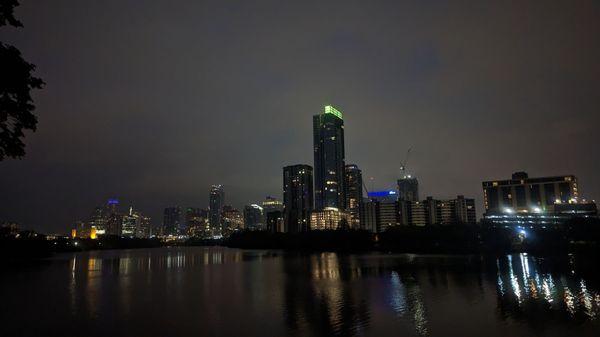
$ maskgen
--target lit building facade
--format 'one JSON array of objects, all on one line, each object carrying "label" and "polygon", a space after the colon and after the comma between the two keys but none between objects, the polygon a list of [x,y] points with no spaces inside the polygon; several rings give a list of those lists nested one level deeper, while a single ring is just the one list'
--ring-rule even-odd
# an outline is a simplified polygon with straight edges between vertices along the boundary
[{"label": "lit building facade", "polygon": [[535,178],[530,178],[526,172],[517,172],[512,175],[511,179],[503,180],[486,181],[482,183],[485,209],[484,218],[489,221],[497,223],[527,225],[546,224],[558,224],[573,217],[597,216],[597,208],[595,203],[581,199],[577,178],[573,175],[558,176]]},{"label": "lit building facade", "polygon": [[311,166],[300,164],[298,165],[287,166],[283,168],[283,205],[284,227],[285,232],[292,233],[296,233],[308,231],[310,227],[310,215],[313,209],[313,170]]},{"label": "lit building facade", "polygon": [[349,220],[350,219],[349,214],[343,211],[332,207],[328,207],[322,210],[316,210],[311,213],[310,228],[312,230],[336,230],[341,229],[348,226]]},{"label": "lit building facade", "polygon": [[345,166],[344,133],[344,124],[341,112],[332,106],[325,106],[323,113],[313,116],[314,163],[315,195],[315,209],[320,210],[331,207],[341,209],[346,209]]}]

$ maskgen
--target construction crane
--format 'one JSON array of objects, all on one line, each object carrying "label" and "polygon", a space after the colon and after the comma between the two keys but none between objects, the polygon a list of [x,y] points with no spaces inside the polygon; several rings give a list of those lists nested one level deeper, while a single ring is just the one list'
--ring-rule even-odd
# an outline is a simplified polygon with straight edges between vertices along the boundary
[{"label": "construction crane", "polygon": [[404,161],[399,164],[401,164],[400,168],[401,174],[401,179],[405,177],[406,177],[406,170],[409,157],[411,150],[411,148],[410,147],[407,151]]},{"label": "construction crane", "polygon": [[[369,193],[369,190],[368,190],[363,178],[362,179],[362,174],[361,176],[361,180],[362,186],[368,197]],[[374,179],[375,178],[371,177],[368,179],[370,180],[372,185],[373,185],[373,181]]]}]

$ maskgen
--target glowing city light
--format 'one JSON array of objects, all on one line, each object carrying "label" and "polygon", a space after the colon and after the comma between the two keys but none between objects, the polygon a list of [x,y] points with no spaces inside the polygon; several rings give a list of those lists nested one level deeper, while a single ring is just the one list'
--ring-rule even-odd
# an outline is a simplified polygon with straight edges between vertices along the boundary
[{"label": "glowing city light", "polygon": [[326,107],[325,105],[324,112],[326,114],[332,114],[337,117],[341,119],[343,119],[342,114],[339,110],[335,109],[333,106],[329,105],[327,105]]}]

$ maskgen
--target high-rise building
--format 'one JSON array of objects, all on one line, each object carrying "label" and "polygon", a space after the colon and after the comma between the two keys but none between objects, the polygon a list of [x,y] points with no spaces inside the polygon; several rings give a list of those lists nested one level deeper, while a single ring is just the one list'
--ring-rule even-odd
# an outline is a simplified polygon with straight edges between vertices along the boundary
[{"label": "high-rise building", "polygon": [[309,230],[310,226],[310,214],[313,209],[313,170],[311,166],[300,164],[298,165],[287,166],[283,168],[283,190],[284,196],[283,200],[284,210],[284,231],[290,233],[296,233]]},{"label": "high-rise building", "polygon": [[252,231],[261,230],[265,230],[266,228],[264,219],[263,209],[261,206],[254,204],[244,206],[244,220],[245,228]]},{"label": "high-rise building", "polygon": [[557,176],[536,178],[530,178],[526,172],[515,172],[509,180],[502,180],[486,181],[482,183],[484,195],[485,218],[496,223],[527,225],[542,224],[557,224],[573,217],[597,216],[597,208],[595,203],[580,198],[580,189],[577,179],[574,175]]},{"label": "high-rise building", "polygon": [[313,116],[314,163],[315,167],[314,171],[315,185],[315,210],[322,210],[327,207],[331,207],[346,210],[345,165],[344,134],[344,124],[341,112],[328,104],[324,109],[323,113]]},{"label": "high-rise building", "polygon": [[217,234],[221,233],[222,225],[222,210],[225,203],[224,189],[222,185],[213,185],[210,190],[209,199],[209,221],[211,229]]},{"label": "high-rise building", "polygon": [[418,182],[417,178],[410,175],[406,175],[401,179],[398,180],[398,200],[405,201],[409,201],[414,202],[419,201]]},{"label": "high-rise building", "polygon": [[361,209],[360,204],[362,203],[363,197],[362,172],[357,165],[352,164],[345,166],[345,175],[346,197],[346,207],[348,211],[350,219],[349,227],[357,229],[360,228],[360,211]]},{"label": "high-rise building", "polygon": [[171,207],[165,208],[164,213],[162,232],[162,236],[172,236],[185,235],[180,233],[181,223],[183,222],[182,215],[182,210],[180,206]]}]

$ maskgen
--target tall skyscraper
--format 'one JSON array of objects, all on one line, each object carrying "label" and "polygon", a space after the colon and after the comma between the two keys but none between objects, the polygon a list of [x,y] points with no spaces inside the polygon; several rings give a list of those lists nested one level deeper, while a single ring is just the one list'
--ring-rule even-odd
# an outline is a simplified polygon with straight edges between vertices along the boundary
[{"label": "tall skyscraper", "polygon": [[180,235],[179,230],[183,221],[182,216],[182,210],[179,206],[173,207],[165,208],[163,222],[162,235],[166,236],[173,235],[173,236]]},{"label": "tall skyscraper", "polygon": [[222,226],[222,210],[225,201],[224,190],[222,185],[213,185],[210,190],[209,201],[209,221],[211,229],[217,234],[221,232]]},{"label": "tall skyscraper", "polygon": [[346,207],[350,216],[350,227],[356,229],[360,228],[360,204],[362,203],[363,197],[362,172],[357,165],[352,164],[345,166],[345,175],[346,197]]},{"label": "tall skyscraper", "polygon": [[406,201],[415,202],[419,201],[418,184],[418,179],[410,175],[407,175],[402,178],[398,180],[398,200],[402,201]]},{"label": "tall skyscraper", "polygon": [[287,166],[283,168],[284,210],[284,232],[293,233],[308,231],[310,227],[310,215],[313,208],[313,170],[310,165],[297,165]]},{"label": "tall skyscraper", "polygon": [[325,106],[323,113],[313,116],[314,161],[315,167],[315,210],[322,210],[327,207],[333,207],[342,210],[346,210],[345,165],[344,134],[344,126],[341,112],[332,106]]}]

